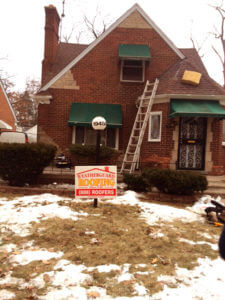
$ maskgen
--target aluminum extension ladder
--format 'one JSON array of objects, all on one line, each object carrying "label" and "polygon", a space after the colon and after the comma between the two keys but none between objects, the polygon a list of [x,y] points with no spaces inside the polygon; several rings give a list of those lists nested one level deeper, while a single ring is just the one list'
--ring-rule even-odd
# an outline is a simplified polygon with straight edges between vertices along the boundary
[{"label": "aluminum extension ladder", "polygon": [[128,172],[130,173],[134,172],[135,168],[139,161],[140,151],[141,146],[146,128],[149,119],[152,106],[154,100],[158,85],[159,81],[157,78],[154,83],[150,83],[147,80],[144,91],[141,97],[140,96],[140,101],[137,113],[132,130],[127,147],[122,164],[121,168],[120,173]]}]

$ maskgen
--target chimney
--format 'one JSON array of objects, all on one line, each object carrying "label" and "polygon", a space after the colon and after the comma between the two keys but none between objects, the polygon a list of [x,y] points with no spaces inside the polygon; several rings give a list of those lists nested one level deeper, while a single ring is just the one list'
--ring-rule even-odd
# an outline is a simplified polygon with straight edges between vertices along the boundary
[{"label": "chimney", "polygon": [[42,83],[45,81],[47,73],[50,72],[56,56],[58,46],[59,38],[58,34],[59,28],[60,18],[58,14],[57,10],[54,5],[50,5],[46,7],[45,8],[45,33],[44,54],[44,58],[42,64]]}]

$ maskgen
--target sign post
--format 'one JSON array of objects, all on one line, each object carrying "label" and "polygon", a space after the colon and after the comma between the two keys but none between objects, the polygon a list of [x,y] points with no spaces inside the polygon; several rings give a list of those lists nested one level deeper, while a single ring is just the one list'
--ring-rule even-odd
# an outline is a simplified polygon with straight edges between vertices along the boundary
[{"label": "sign post", "polygon": [[[97,131],[96,146],[96,165],[100,164],[99,163],[100,153],[101,135],[101,131],[103,131],[106,127],[106,121],[103,117],[99,116],[96,116],[92,121],[92,125],[93,129]],[[98,203],[98,198],[94,198],[94,201],[93,206],[96,207],[97,207]]]}]

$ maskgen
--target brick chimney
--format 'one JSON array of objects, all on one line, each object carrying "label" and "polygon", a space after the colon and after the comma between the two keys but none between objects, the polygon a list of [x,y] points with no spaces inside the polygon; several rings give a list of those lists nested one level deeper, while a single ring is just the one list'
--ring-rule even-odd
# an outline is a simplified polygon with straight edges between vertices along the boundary
[{"label": "brick chimney", "polygon": [[42,62],[42,83],[45,81],[47,73],[51,71],[56,55],[58,47],[59,39],[58,33],[59,29],[60,18],[58,14],[57,10],[54,5],[50,5],[46,7],[45,8],[45,33],[44,54],[44,58]]}]

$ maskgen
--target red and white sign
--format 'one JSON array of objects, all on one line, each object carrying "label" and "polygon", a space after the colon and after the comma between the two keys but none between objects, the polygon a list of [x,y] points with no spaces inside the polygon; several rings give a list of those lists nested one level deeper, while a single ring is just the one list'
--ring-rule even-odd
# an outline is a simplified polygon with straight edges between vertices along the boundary
[{"label": "red and white sign", "polygon": [[117,166],[75,166],[75,198],[106,198],[108,199],[116,197],[117,181]]}]

